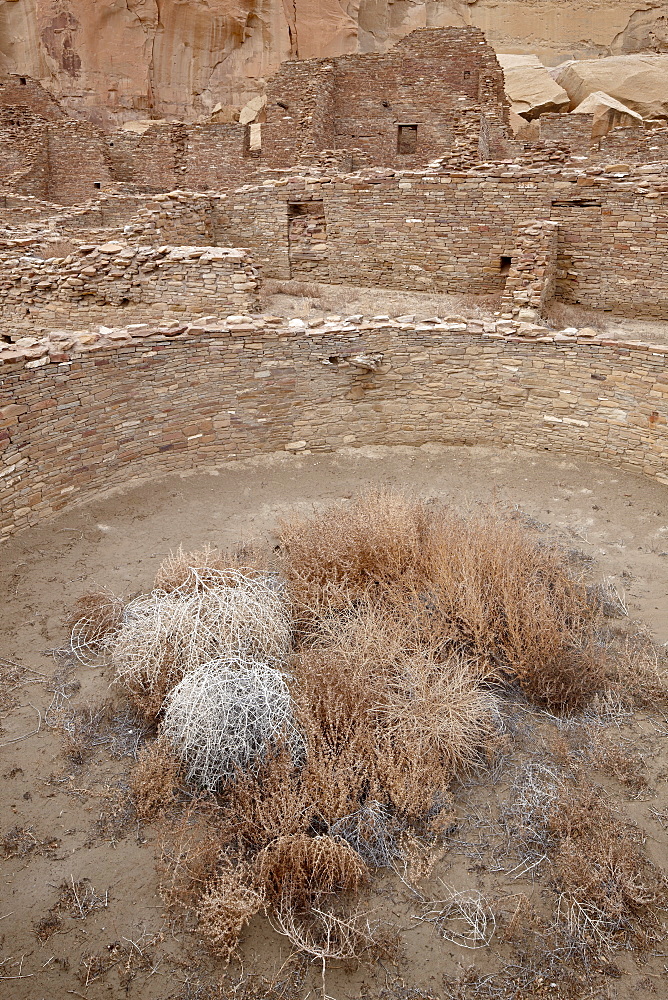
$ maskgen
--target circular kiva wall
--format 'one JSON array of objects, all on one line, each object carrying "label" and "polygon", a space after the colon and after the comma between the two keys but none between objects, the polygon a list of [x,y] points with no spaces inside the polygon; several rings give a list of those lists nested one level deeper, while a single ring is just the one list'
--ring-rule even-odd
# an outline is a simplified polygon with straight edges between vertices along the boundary
[{"label": "circular kiva wall", "polygon": [[606,341],[534,341],[473,334],[461,324],[404,324],[381,322],[297,330],[258,320],[168,334],[142,335],[117,344],[93,343],[73,354],[48,354],[32,360],[12,350],[0,353],[0,526],[5,536],[133,476],[154,475],[280,449],[326,451],[345,446],[437,443],[516,445],[574,453],[637,469],[668,485],[668,433],[667,428],[668,348]]}]

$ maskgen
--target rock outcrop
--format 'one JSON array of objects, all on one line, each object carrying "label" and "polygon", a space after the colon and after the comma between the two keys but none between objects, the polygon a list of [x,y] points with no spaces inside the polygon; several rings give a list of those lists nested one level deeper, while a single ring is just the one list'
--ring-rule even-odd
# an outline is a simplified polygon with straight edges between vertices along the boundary
[{"label": "rock outcrop", "polygon": [[645,119],[655,119],[668,118],[668,54],[650,55],[649,54],[618,56],[592,60],[570,61],[553,71],[557,82],[567,91],[571,101],[571,110],[579,107],[585,99],[596,92],[603,92],[625,105]]},{"label": "rock outcrop", "polygon": [[570,97],[563,88],[553,80],[546,68],[536,56],[498,53],[497,57],[504,73],[506,93],[511,104],[511,110],[516,114],[531,119],[537,117],[542,113],[556,112],[567,110],[570,104]]},{"label": "rock outcrop", "polygon": [[643,119],[639,114],[603,92],[599,91],[590,95],[571,114],[593,114],[592,125],[592,138],[595,139],[607,134],[612,128],[639,126],[643,125]]},{"label": "rock outcrop", "polygon": [[[534,52],[545,64],[555,65],[566,59],[666,48],[666,3],[655,2],[639,12],[637,0],[561,0],[557,16],[553,0],[355,0],[350,4],[337,0],[161,0],[0,0],[0,72],[36,80],[70,112],[106,126],[153,117],[184,120],[208,119],[215,108],[240,107],[263,90],[265,81],[285,59],[333,56],[353,52],[384,52],[416,27],[472,26],[480,27],[496,50]],[[592,89],[605,91],[628,104],[628,99],[600,81]]]}]

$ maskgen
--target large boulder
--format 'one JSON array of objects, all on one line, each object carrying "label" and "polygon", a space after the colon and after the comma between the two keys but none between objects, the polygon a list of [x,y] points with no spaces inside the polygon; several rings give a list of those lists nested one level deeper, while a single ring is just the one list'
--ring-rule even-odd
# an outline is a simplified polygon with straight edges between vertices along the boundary
[{"label": "large boulder", "polygon": [[609,95],[599,90],[589,95],[571,114],[593,114],[592,125],[592,138],[598,138],[606,134],[615,127],[623,127],[642,126],[643,120],[639,114]]},{"label": "large boulder", "polygon": [[564,89],[552,79],[548,71],[536,56],[499,53],[497,58],[504,72],[506,93],[511,104],[511,111],[528,119],[536,118],[543,113],[567,110],[570,104],[570,98]]},{"label": "large boulder", "polygon": [[568,92],[572,109],[579,108],[587,97],[597,92],[602,92],[618,101],[645,119],[668,118],[668,55],[639,54],[615,56],[592,60],[570,61],[556,68],[553,72],[556,82]]}]

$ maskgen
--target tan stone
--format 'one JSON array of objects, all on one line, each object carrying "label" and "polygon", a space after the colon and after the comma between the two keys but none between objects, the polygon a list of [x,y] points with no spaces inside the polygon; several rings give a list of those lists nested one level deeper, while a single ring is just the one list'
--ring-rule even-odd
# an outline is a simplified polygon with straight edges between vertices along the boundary
[{"label": "tan stone", "polygon": [[506,93],[511,103],[511,110],[518,115],[524,115],[528,118],[533,118],[545,112],[558,112],[568,108],[570,100],[565,90],[553,80],[546,68],[536,56],[496,53],[504,72]]},{"label": "tan stone", "polygon": [[571,101],[571,108],[579,108],[587,97],[598,92],[608,95],[645,119],[668,118],[668,55],[639,54],[609,57],[600,59],[567,62],[553,71],[556,80],[567,92]]},{"label": "tan stone", "polygon": [[265,107],[268,100],[264,94],[251,99],[241,110],[239,114],[239,123],[243,125],[252,123],[256,121]]}]

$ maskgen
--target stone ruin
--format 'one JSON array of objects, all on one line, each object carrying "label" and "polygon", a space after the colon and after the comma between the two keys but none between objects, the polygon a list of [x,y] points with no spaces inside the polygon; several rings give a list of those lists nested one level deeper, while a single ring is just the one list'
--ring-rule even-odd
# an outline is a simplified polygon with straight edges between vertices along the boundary
[{"label": "stone ruin", "polygon": [[[141,475],[270,450],[325,450],[362,443],[513,442],[595,455],[638,468],[668,484],[665,398],[668,391],[664,347],[602,338],[590,330],[554,331],[543,320],[551,299],[634,318],[668,320],[668,129],[620,116],[606,134],[597,134],[593,115],[545,114],[514,133],[501,67],[481,32],[473,27],[414,30],[387,53],[285,62],[251,112],[237,121],[199,123],[159,122],[108,131],[82,118],[72,118],[35,80],[9,77],[0,82],[0,308],[0,488],[4,534],[34,523],[99,488]],[[374,317],[310,324],[258,316],[258,291],[269,278],[499,297],[500,307],[493,321],[446,317],[424,324]]]}]

